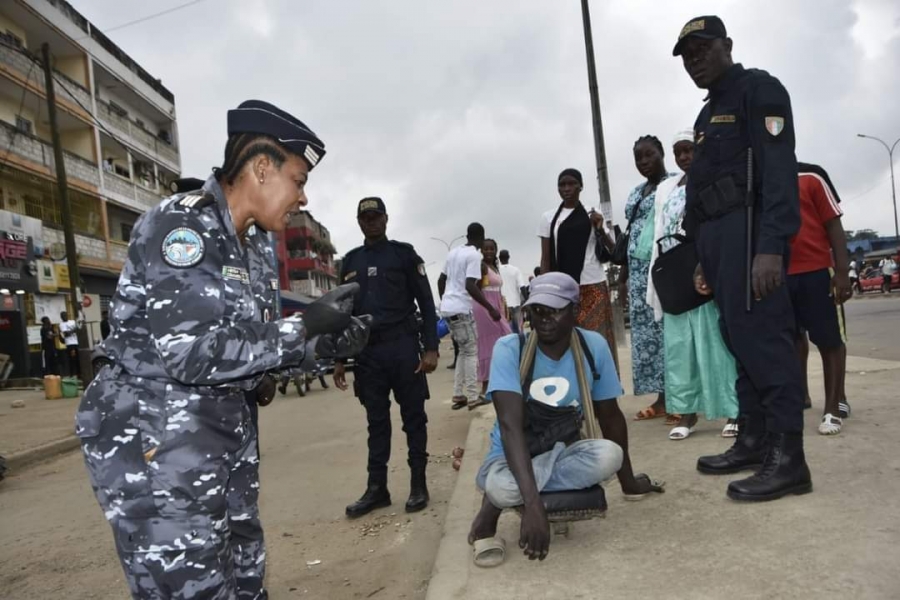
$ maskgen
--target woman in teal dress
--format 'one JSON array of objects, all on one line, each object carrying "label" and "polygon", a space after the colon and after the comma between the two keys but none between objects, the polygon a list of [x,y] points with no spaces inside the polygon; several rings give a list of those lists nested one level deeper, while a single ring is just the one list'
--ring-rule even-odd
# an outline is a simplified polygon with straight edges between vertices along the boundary
[{"label": "woman in teal dress", "polygon": [[[666,410],[675,423],[668,437],[673,440],[685,440],[693,431],[698,419],[697,414],[702,412],[708,420],[725,418],[729,419],[722,433],[723,437],[733,437],[737,434],[736,418],[738,411],[735,383],[737,378],[735,360],[725,345],[719,325],[719,313],[715,302],[710,301],[685,313],[676,315],[664,312],[651,279],[645,301],[653,308],[655,319],[664,323]],[[687,130],[676,135],[672,145],[676,162],[685,174],[681,177],[671,177],[658,186],[655,207],[655,222],[647,225],[654,230],[653,239],[661,240],[661,249],[664,253],[679,244],[678,240],[664,237],[684,233],[681,227],[685,213],[687,175],[693,156],[693,131]],[[654,244],[652,260],[656,259],[659,250]]]},{"label": "woman in teal dress", "polygon": [[636,421],[666,415],[665,401],[663,323],[655,321],[653,310],[646,302],[649,269],[653,243],[653,218],[656,187],[669,176],[665,167],[663,146],[656,137],[647,135],[638,139],[633,147],[635,165],[640,173],[646,180],[631,191],[625,206],[625,217],[632,223],[628,249],[628,292],[631,335],[633,387],[633,395],[658,394],[655,402],[649,407],[641,410],[636,416]]}]

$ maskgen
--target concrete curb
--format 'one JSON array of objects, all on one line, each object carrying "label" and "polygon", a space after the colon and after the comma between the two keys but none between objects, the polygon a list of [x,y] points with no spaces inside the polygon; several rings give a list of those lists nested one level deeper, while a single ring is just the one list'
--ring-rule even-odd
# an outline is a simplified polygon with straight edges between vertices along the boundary
[{"label": "concrete curb", "polygon": [[12,474],[34,464],[77,449],[80,447],[80,439],[73,434],[64,438],[45,443],[35,447],[12,454],[6,457],[6,461],[9,472]]},{"label": "concrete curb", "polygon": [[484,456],[488,450],[489,434],[495,419],[495,413],[492,406],[485,406],[471,420],[465,446],[465,453],[455,487],[449,503],[441,540],[427,592],[426,600],[442,600],[456,598],[464,598],[469,576],[469,560],[471,560],[471,550],[467,542],[467,535],[473,518],[479,508],[481,495],[473,492],[475,478]]}]

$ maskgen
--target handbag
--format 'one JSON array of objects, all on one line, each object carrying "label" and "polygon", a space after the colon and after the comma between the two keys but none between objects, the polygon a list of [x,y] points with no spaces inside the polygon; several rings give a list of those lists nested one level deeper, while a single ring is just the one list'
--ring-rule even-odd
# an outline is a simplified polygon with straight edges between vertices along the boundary
[{"label": "handbag", "polygon": [[632,225],[638,213],[638,209],[642,203],[650,194],[643,195],[647,185],[646,182],[642,192],[642,196],[636,204],[631,216],[628,220],[626,229],[624,233],[617,236],[610,260],[611,263],[617,265],[626,265],[628,261],[628,248]]},{"label": "handbag", "polygon": [[[525,420],[524,433],[529,453],[532,458],[552,450],[556,443],[562,442],[567,446],[581,439],[585,416],[577,406],[553,407],[536,400],[525,402]],[[533,376],[534,360],[528,365],[524,365],[526,358],[524,350],[526,343],[526,337],[520,333],[520,371],[526,372],[522,382],[522,397],[526,400]],[[577,343],[590,367],[590,376],[592,381],[597,381],[600,377],[595,368],[594,357],[581,332],[576,329],[573,338],[577,338]],[[584,370],[581,361],[576,361],[579,370]]]},{"label": "handbag", "polygon": [[[664,312],[673,315],[683,314],[710,301],[712,296],[699,294],[694,287],[694,273],[699,262],[694,242],[680,234],[671,234],[657,240],[659,254],[651,269],[652,281]],[[682,243],[663,253],[661,242],[670,238],[675,239]]]},{"label": "handbag", "polygon": [[553,407],[536,400],[526,402],[525,423],[525,438],[530,456],[534,457],[552,450],[556,443],[562,442],[567,446],[580,439],[583,418],[577,406]]}]

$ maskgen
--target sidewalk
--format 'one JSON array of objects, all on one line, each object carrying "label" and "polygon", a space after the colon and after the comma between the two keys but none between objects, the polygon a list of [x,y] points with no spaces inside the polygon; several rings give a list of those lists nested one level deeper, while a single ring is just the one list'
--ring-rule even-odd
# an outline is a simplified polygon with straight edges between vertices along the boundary
[{"label": "sidewalk", "polygon": [[[806,412],[806,450],[815,486],[814,494],[751,505],[733,502],[725,497],[727,482],[740,476],[711,477],[695,471],[696,456],[723,451],[730,443],[719,436],[722,423],[700,421],[696,434],[682,442],[669,441],[663,419],[634,423],[630,417],[649,400],[627,396],[619,402],[629,422],[630,451],[635,470],[667,481],[667,493],[635,503],[623,501],[617,481],[606,485],[609,508],[607,519],[575,523],[570,539],[553,537],[549,556],[544,562],[529,562],[518,548],[519,518],[508,512],[502,516],[497,534],[507,541],[507,562],[497,569],[479,569],[472,564],[466,533],[482,501],[473,480],[487,447],[494,414],[485,410],[472,420],[460,477],[451,501],[427,599],[499,600],[538,597],[548,600],[586,598],[730,598],[886,598],[899,596],[895,575],[900,531],[896,523],[900,504],[900,438],[894,433],[900,425],[896,404],[900,363],[848,356],[847,386],[853,411],[840,437],[826,438],[815,433],[822,407],[822,384],[813,386],[813,409]],[[821,364],[814,352],[809,361],[811,382],[821,382]],[[629,351],[620,347],[626,393],[630,384]]]},{"label": "sidewalk", "polygon": [[[76,448],[79,444],[74,434],[74,415],[80,398],[63,398],[55,400],[46,400],[43,390],[0,390],[0,454],[6,457],[8,466],[12,472],[27,465]],[[12,403],[17,400],[23,400],[26,405],[21,408],[12,408]]]}]

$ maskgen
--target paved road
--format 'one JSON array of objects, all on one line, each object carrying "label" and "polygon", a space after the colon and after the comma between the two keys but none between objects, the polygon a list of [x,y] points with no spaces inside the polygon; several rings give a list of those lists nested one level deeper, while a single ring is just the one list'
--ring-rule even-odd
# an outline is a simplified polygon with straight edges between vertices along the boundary
[{"label": "paved road", "polygon": [[852,356],[862,356],[887,360],[900,360],[900,292],[896,291],[888,296],[877,294],[868,294],[860,298],[855,298],[845,305],[848,335],[848,354]]},{"label": "paved road", "polygon": [[[350,395],[315,389],[307,398],[281,397],[262,412],[262,508],[269,548],[269,582],[273,598],[423,598],[456,474],[443,455],[464,442],[470,416],[448,410],[450,374],[442,365],[431,381],[434,399],[429,403],[430,450],[434,460],[429,472],[433,500],[432,509],[409,518],[401,510],[408,488],[403,452],[395,452],[392,462],[394,506],[360,522],[348,523],[343,518],[343,507],[361,492],[364,479],[365,434],[363,410]],[[0,597],[22,600],[57,598],[123,598],[125,589],[108,528],[92,496],[79,454],[72,454],[13,476],[0,486]],[[846,307],[851,355],[900,361],[900,292],[893,297],[868,297],[851,301]],[[402,448],[403,436],[395,417],[394,448]],[[307,561],[322,560],[320,565],[307,566]],[[849,384],[864,387],[864,378]],[[672,450],[667,441],[662,449]]]}]

